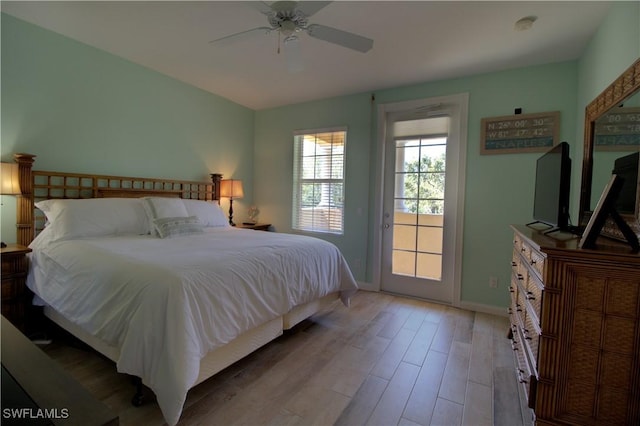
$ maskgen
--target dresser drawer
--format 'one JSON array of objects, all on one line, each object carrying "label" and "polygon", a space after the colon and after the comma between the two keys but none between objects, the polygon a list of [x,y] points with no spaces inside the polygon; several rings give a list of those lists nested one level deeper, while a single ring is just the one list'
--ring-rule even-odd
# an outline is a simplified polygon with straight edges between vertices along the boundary
[{"label": "dresser drawer", "polygon": [[1,266],[1,271],[2,277],[4,280],[18,276],[26,276],[26,259],[22,256],[10,256],[6,255],[2,257]]},{"label": "dresser drawer", "polygon": [[538,251],[534,248],[529,245],[526,241],[520,241],[519,247],[514,247],[514,251],[519,251],[526,264],[526,267],[531,270],[537,275],[541,280],[544,272],[545,256]]},{"label": "dresser drawer", "polygon": [[511,282],[509,287],[510,303],[509,309],[508,311],[510,315],[515,314],[517,301],[518,291],[518,287],[516,283],[515,283],[512,278],[512,282]]},{"label": "dresser drawer", "polygon": [[514,250],[520,253],[523,243],[523,241],[521,237],[519,235],[515,234],[514,235],[513,243],[514,247]]},{"label": "dresser drawer", "polygon": [[527,302],[525,297],[525,293],[520,286],[518,290],[516,302],[516,313],[520,327],[524,327],[525,322],[527,314]]},{"label": "dresser drawer", "polygon": [[532,248],[529,252],[530,253],[529,262],[531,266],[533,271],[538,275],[538,279],[542,280],[545,265],[545,261],[546,257],[536,250]]},{"label": "dresser drawer", "polygon": [[525,293],[525,298],[530,307],[531,312],[535,318],[534,320],[537,326],[540,327],[541,310],[543,294],[543,286],[538,279],[534,274],[528,274],[526,282]]},{"label": "dresser drawer", "polygon": [[1,295],[3,303],[14,300],[23,298],[27,292],[25,291],[25,287],[18,281],[14,279],[3,276],[1,283]]},{"label": "dresser drawer", "polygon": [[529,408],[535,408],[535,401],[537,381],[536,376],[532,372],[523,343],[524,342],[524,338],[519,327],[512,327],[516,329],[512,337],[512,348],[514,352],[516,360],[516,371],[517,379],[524,392]]},{"label": "dresser drawer", "polygon": [[540,336],[540,331],[538,326],[534,324],[534,320],[531,315],[527,315],[525,319],[523,330],[523,334],[524,340],[523,342],[530,359],[530,363],[534,371],[537,372],[537,366],[538,352]]}]

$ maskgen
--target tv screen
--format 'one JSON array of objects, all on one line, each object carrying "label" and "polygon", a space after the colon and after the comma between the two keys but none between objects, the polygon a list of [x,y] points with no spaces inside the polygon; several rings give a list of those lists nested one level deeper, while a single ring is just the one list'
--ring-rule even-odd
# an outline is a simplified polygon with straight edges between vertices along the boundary
[{"label": "tv screen", "polygon": [[620,213],[627,214],[634,214],[636,206],[636,198],[638,195],[638,181],[640,153],[637,152],[632,154],[621,157],[615,160],[614,165],[614,169],[612,173],[618,175],[623,181],[621,189],[615,205],[616,210]]},{"label": "tv screen", "polygon": [[571,161],[569,155],[569,143],[561,142],[542,155],[536,162],[536,174],[533,217],[536,222],[542,223],[559,230],[568,230],[569,224],[569,202]]}]

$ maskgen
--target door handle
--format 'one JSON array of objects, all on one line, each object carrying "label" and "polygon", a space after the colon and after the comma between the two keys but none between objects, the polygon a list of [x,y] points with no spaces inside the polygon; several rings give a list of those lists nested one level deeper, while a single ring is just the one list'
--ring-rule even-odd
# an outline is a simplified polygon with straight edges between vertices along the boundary
[{"label": "door handle", "polygon": [[387,229],[391,226],[387,223],[388,224],[384,224],[384,228]]}]

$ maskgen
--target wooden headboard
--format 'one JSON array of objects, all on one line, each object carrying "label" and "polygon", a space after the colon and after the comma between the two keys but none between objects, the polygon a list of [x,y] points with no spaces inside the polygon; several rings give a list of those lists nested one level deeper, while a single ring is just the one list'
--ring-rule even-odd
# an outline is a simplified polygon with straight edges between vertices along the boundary
[{"label": "wooden headboard", "polygon": [[150,178],[130,177],[42,171],[32,170],[36,155],[19,153],[14,155],[14,159],[18,164],[21,193],[17,201],[17,243],[25,246],[31,243],[36,234],[44,228],[45,218],[42,212],[34,206],[37,201],[49,199],[82,199],[91,198],[161,196],[210,201],[220,201],[220,186],[221,174],[211,174],[211,182],[205,182]]}]

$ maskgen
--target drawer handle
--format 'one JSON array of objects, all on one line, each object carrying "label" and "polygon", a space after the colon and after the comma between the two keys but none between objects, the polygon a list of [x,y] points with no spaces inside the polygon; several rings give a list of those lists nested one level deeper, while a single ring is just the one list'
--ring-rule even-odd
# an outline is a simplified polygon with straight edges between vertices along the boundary
[{"label": "drawer handle", "polygon": [[519,280],[523,280],[524,278],[522,274],[517,274],[518,281]]},{"label": "drawer handle", "polygon": [[509,289],[510,292],[513,293],[516,291],[514,290],[513,287],[510,286]]},{"label": "drawer handle", "polygon": [[532,292],[527,292],[526,297],[527,300],[535,300],[535,297]]},{"label": "drawer handle", "polygon": [[526,252],[526,248],[524,247],[522,247],[521,250],[521,252]]},{"label": "drawer handle", "polygon": [[524,379],[520,379],[519,382],[523,384],[529,383],[528,382],[528,380]]},{"label": "drawer handle", "polygon": [[511,262],[512,267],[516,267],[517,265],[518,264],[514,261]]},{"label": "drawer handle", "polygon": [[530,261],[531,265],[535,265],[536,264],[536,260],[533,259]]}]

